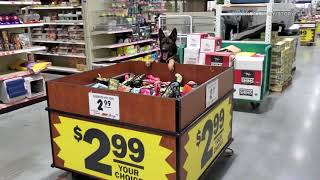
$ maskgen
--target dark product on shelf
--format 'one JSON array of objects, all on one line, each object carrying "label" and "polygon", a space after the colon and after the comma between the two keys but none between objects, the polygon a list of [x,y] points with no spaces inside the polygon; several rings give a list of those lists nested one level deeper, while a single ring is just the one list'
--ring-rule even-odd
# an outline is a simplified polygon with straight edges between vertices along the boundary
[{"label": "dark product on shelf", "polygon": [[21,41],[19,37],[19,34],[12,34],[11,37],[11,43],[12,41],[14,48],[13,46],[13,50],[17,50],[22,49]]},{"label": "dark product on shelf", "polygon": [[21,24],[22,22],[20,20],[19,16],[17,14],[13,13],[9,14],[0,14],[0,25],[4,25],[17,24]]},{"label": "dark product on shelf", "polygon": [[3,45],[4,42],[1,36],[0,37],[0,51],[4,51],[5,50],[4,47],[4,43]]},{"label": "dark product on shelf", "polygon": [[8,31],[2,31],[1,35],[2,33],[2,35],[4,50],[5,51],[9,51],[10,49],[9,44],[9,40]]},{"label": "dark product on shelf", "polygon": [[162,96],[162,97],[171,98],[179,98],[180,96],[180,86],[182,82],[183,78],[180,74],[176,74],[175,77],[176,77],[176,81],[172,82],[166,89]]}]

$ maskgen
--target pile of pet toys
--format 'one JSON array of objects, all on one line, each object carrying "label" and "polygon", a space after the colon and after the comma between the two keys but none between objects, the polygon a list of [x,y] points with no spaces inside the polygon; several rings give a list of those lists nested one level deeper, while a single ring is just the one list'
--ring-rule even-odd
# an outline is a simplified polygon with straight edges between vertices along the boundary
[{"label": "pile of pet toys", "polygon": [[160,81],[161,79],[152,75],[144,75],[146,74],[136,75],[131,73],[127,73],[116,77],[110,78],[104,78],[99,75],[99,77],[95,79],[96,82],[90,85],[92,88],[96,88],[110,90],[125,92],[131,92],[131,93],[147,95],[154,96],[169,98],[179,98],[188,93],[192,91],[193,89],[198,87],[198,84],[193,81],[189,81],[189,82],[183,85],[182,83],[183,77],[179,74],[175,74],[175,80],[171,82]]}]

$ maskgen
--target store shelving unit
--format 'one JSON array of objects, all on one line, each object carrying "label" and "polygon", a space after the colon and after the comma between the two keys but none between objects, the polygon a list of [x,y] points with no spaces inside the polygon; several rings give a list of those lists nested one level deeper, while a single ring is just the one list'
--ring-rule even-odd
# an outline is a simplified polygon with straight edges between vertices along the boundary
[{"label": "store shelving unit", "polygon": [[45,43],[60,44],[72,44],[85,45],[85,42],[83,41],[63,41],[55,40],[57,41],[43,40],[39,40],[35,39],[33,40],[32,41],[32,42],[37,43]]},{"label": "store shelving unit", "polygon": [[85,22],[86,38],[86,42],[89,46],[86,47],[87,51],[87,60],[88,70],[97,67],[104,66],[103,63],[106,66],[128,60],[134,58],[142,57],[159,51],[159,48],[155,47],[148,50],[143,51],[139,51],[130,55],[116,56],[110,52],[118,49],[116,48],[121,48],[129,46],[138,45],[148,45],[156,42],[155,40],[150,38],[137,40],[130,42],[126,43],[115,43],[117,38],[115,37],[125,35],[123,34],[129,35],[134,33],[134,30],[130,26],[124,26],[121,28],[101,28],[101,26],[108,25],[109,22],[99,16],[99,12],[110,12],[107,10],[111,7],[112,1],[110,0],[91,0],[86,2],[83,6],[85,16],[84,17]]},{"label": "store shelving unit", "polygon": [[58,10],[73,9],[82,9],[82,6],[47,6],[43,5],[45,6],[34,7],[28,8],[31,10]]},{"label": "store shelving unit", "polygon": [[[10,80],[11,79],[21,77],[25,77],[32,76],[34,73],[27,71],[19,71],[9,70],[8,65],[14,62],[19,59],[27,59],[27,53],[33,52],[47,49],[43,46],[30,46],[30,47],[16,50],[4,51],[0,51],[0,81]],[[11,102],[13,103],[4,103],[0,102],[0,114],[6,113],[20,108],[40,102],[46,100],[46,95],[44,94],[39,96],[31,98],[26,98],[22,100]],[[0,1],[0,9],[1,13],[5,13],[16,12],[20,11],[21,13],[21,8],[32,5],[40,4],[40,2],[28,1]],[[0,25],[0,31],[5,31],[17,33],[25,33],[26,28],[43,26],[45,24],[39,23],[32,24],[20,24],[4,25]]]},{"label": "store shelving unit", "polygon": [[3,29],[11,29],[22,28],[37,27],[45,25],[42,23],[33,23],[31,24],[20,24],[4,25],[0,25],[0,30]]},{"label": "store shelving unit", "polygon": [[[83,33],[83,37],[85,37],[84,33],[83,12],[82,6],[62,5],[38,5],[34,6],[27,7],[27,13],[36,13],[40,15],[42,20],[41,21],[45,28],[43,29],[36,28],[32,28],[32,35],[38,38],[32,38],[32,44],[39,44],[47,46],[49,51],[50,47],[51,48],[56,47],[66,46],[71,47],[80,47],[84,49],[86,44],[84,38],[81,40],[75,40],[67,38],[66,39],[56,38],[58,39],[46,38],[50,36],[49,32],[50,28],[48,27],[67,28],[72,26],[76,26],[81,28],[81,32]],[[63,53],[48,51],[49,52],[43,51],[39,51],[34,53],[38,59],[48,59],[52,62],[53,66],[49,70],[50,72],[59,73],[60,72],[74,74],[72,73],[77,73],[82,72],[76,69],[75,64],[86,64],[86,60],[87,56],[83,53],[79,54],[69,52]],[[82,19],[68,20],[63,20],[59,19],[57,20],[45,21],[44,17],[54,13],[58,15],[62,14],[67,17],[69,15],[70,18],[77,17],[81,17],[75,14],[67,14],[71,12],[72,13],[78,12],[82,12]],[[59,31],[56,31],[58,38]],[[76,63],[71,62],[76,60]],[[40,34],[39,31],[43,31]]]},{"label": "store shelving unit", "polygon": [[65,73],[71,73],[69,72],[74,73],[78,73],[82,72],[80,71],[75,68],[62,67],[58,66],[51,66],[48,68],[49,71],[53,71]]},{"label": "store shelving unit", "polygon": [[33,54],[48,56],[52,56],[63,57],[78,58],[86,58],[86,56],[73,54],[63,54],[49,53],[40,51],[38,52],[34,52]]},{"label": "store shelving unit", "polygon": [[42,46],[32,46],[32,47],[24,49],[19,50],[5,51],[0,51],[0,57],[14,55],[26,53],[29,53],[39,51],[46,50],[46,47]]},{"label": "store shelving unit", "polygon": [[0,5],[3,6],[26,6],[33,5],[37,5],[41,4],[40,1],[0,1]]},{"label": "store shelving unit", "polygon": [[117,44],[105,45],[97,46],[93,47],[94,50],[99,49],[109,49],[122,47],[127,46],[140,44],[144,43],[153,42],[155,41],[152,39],[146,39],[148,40],[143,40],[127,43],[121,43]]},{"label": "store shelving unit", "polygon": [[138,57],[136,56],[146,55],[151,53],[156,52],[160,50],[159,48],[155,48],[155,49],[143,52],[141,52],[131,55],[124,56],[120,56],[108,58],[95,58],[95,61],[98,62],[104,61],[105,62],[112,62],[116,63],[116,62],[125,60],[131,58]]}]

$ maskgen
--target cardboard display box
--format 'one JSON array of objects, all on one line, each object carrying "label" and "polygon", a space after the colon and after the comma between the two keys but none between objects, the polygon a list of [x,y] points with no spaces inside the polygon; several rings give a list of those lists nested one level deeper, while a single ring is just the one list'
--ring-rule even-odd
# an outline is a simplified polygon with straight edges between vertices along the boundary
[{"label": "cardboard display box", "polygon": [[[151,68],[147,68],[143,62],[135,62],[131,61],[54,80],[47,83],[48,95],[48,106],[52,147],[53,167],[79,173],[97,178],[108,179],[119,179],[123,177],[134,179],[165,179],[174,180],[199,179],[203,174],[210,167],[232,142],[233,92],[233,70],[229,68],[176,64],[175,72],[180,73],[186,82],[192,80],[200,84],[200,86],[181,98],[177,99],[156,97],[130,93],[89,88],[88,86],[99,73],[104,77],[112,77],[129,72],[137,74],[153,74],[165,81],[172,81],[175,73],[169,72],[166,64],[153,64]],[[95,117],[89,114],[89,93],[94,93],[118,99],[119,112],[120,120]],[[213,149],[212,153],[205,155],[207,148]],[[218,126],[213,124],[219,122]]]},{"label": "cardboard display box", "polygon": [[188,47],[184,49],[184,64],[192,64],[196,65],[199,64],[199,53],[200,49],[198,48],[192,48]]},{"label": "cardboard display box", "polygon": [[206,102],[206,88],[212,84],[215,84],[218,96],[214,99],[219,99],[233,89],[233,70],[228,68],[192,65],[186,65],[176,64],[175,68],[175,72],[180,73],[184,78],[183,82],[194,81],[201,85],[188,94],[179,99],[163,98],[130,93],[90,88],[87,85],[92,83],[99,73],[103,77],[113,77],[124,73],[147,74],[152,74],[159,77],[164,81],[173,81],[175,73],[169,71],[166,64],[154,63],[151,68],[147,68],[143,62],[133,62],[133,61],[119,64],[62,78],[48,82],[48,100],[50,109],[91,117],[89,110],[89,93],[97,93],[119,97],[119,108],[120,118],[119,122],[167,131],[174,132],[181,131],[188,125],[193,122],[193,120],[204,112],[208,106]]},{"label": "cardboard display box", "polygon": [[200,52],[205,53],[212,53],[218,51],[222,46],[222,38],[216,37],[208,37],[204,39],[201,39],[201,47]]},{"label": "cardboard display box", "polygon": [[187,37],[187,47],[190,48],[201,48],[201,40],[208,37],[208,34],[206,33],[195,33],[191,34],[188,34]]},{"label": "cardboard display box", "polygon": [[[199,117],[180,134],[170,134],[159,131],[152,131],[147,128],[141,128],[119,124],[114,124],[104,120],[100,120],[92,118],[87,118],[76,115],[71,115],[66,113],[50,111],[50,122],[53,162],[52,167],[56,167],[68,171],[74,172],[95,178],[104,179],[124,179],[120,177],[128,179],[158,179],[178,180],[197,179],[206,175],[210,166],[212,166],[223,153],[232,141],[233,98],[232,91],[218,101]],[[212,153],[209,153],[203,158],[207,148],[212,149]],[[217,122],[219,126],[212,126]]]},{"label": "cardboard display box", "polygon": [[231,67],[233,62],[233,53],[227,52],[215,52],[211,53],[206,53],[206,56],[205,61],[206,65],[221,67]]}]

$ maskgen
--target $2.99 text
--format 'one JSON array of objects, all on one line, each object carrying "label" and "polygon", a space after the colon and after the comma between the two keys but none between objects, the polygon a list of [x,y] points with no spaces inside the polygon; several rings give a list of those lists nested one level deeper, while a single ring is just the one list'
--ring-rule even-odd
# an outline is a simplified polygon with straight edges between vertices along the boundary
[{"label": "$2.99 text", "polygon": [[104,111],[103,106],[107,107],[105,108],[110,108],[111,106],[111,101],[110,100],[106,100],[102,101],[100,98],[97,102],[98,106],[97,109],[100,111]]},{"label": "$2.99 text", "polygon": [[[85,159],[85,167],[88,169],[112,176],[112,166],[105,164],[100,163],[99,161],[109,155],[111,148],[111,144],[115,150],[112,151],[115,156],[116,157],[121,159],[125,157],[129,154],[129,157],[133,162],[138,163],[142,162],[144,160],[145,152],[143,143],[139,139],[135,138],[130,138],[127,143],[125,138],[118,134],[113,135],[111,139],[111,143],[109,137],[102,131],[98,129],[93,128],[86,131],[83,136],[81,132],[82,131],[80,127],[76,126],[74,129],[74,134],[75,132],[74,138],[79,142],[82,140],[92,145],[93,139],[97,139],[100,143],[100,144],[97,150]],[[128,148],[130,152],[128,154]]]},{"label": "$2.99 text", "polygon": [[221,133],[222,133],[224,125],[225,113],[224,109],[221,109],[220,113],[215,114],[214,118],[213,120],[209,119],[208,119],[201,132],[199,129],[197,136],[197,146],[200,146],[201,142],[206,140],[206,136],[208,132],[208,137],[204,151],[202,155],[201,162],[201,168],[204,168],[206,164],[207,164],[214,154],[214,152],[212,142],[213,142],[212,139],[216,140]]}]

